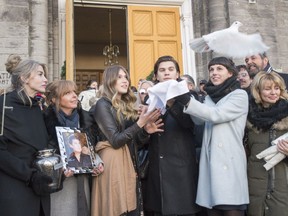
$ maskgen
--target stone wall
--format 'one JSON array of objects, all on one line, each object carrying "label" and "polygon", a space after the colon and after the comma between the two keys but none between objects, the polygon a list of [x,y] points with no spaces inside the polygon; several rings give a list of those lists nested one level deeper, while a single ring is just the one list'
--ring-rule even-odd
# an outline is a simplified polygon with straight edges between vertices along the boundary
[{"label": "stone wall", "polygon": [[[244,24],[240,27],[239,31],[250,34],[258,32],[260,33],[266,45],[270,47],[269,51],[267,52],[272,66],[276,69],[282,70],[284,72],[288,72],[288,60],[287,62],[288,54],[288,0],[276,0],[272,1],[268,0],[256,0],[256,3],[251,3],[247,0],[193,0],[192,3],[194,26],[194,33],[195,37],[199,37],[205,34],[221,29],[229,27],[231,23],[237,20]],[[199,80],[203,78],[208,78],[207,64],[214,54],[209,53],[207,54],[196,54],[196,63]],[[243,64],[245,60],[239,59],[235,59],[235,64]]]},{"label": "stone wall", "polygon": [[[58,14],[59,0],[51,0],[47,1],[39,0],[0,0],[0,87],[6,86],[10,76],[5,72],[5,68],[4,64],[9,54],[16,53],[20,55],[23,59],[30,58],[46,63],[48,66],[49,72],[48,77],[49,81],[60,78],[60,70],[64,60],[58,55],[63,55],[63,36],[59,31],[59,19]],[[272,66],[285,72],[288,72],[288,61],[286,60],[288,56],[288,0],[256,0],[255,4],[249,3],[249,0],[191,0],[193,18],[194,36],[199,37],[214,31],[228,27],[233,21],[238,20],[245,24],[240,29],[241,32],[252,33],[259,32],[262,36],[264,41],[270,48],[268,54]],[[207,65],[209,61],[213,56],[212,52],[203,54],[196,54],[196,64],[198,81],[204,78],[208,78]],[[242,60],[234,60],[238,65],[244,62]],[[62,48],[59,48],[61,44]]]},{"label": "stone wall", "polygon": [[30,58],[37,61],[47,64],[49,73],[47,76],[49,80],[58,78],[60,73],[59,68],[58,54],[59,50],[58,35],[59,30],[58,25],[58,0],[47,1],[39,0],[0,0],[0,25],[1,29],[0,34],[0,88],[6,87],[9,83],[9,75],[5,69],[5,63],[9,55],[13,53],[18,54],[24,59]]}]

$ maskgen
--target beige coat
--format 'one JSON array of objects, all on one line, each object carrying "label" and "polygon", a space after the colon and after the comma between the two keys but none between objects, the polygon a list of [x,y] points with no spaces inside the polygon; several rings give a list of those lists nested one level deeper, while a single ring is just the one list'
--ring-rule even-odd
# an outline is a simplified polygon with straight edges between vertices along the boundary
[{"label": "beige coat", "polygon": [[93,178],[92,193],[92,216],[117,216],[122,214],[136,209],[136,175],[131,158],[128,146],[126,145],[118,149],[112,148],[108,141],[103,142],[98,142],[96,146],[96,151],[102,159],[105,165],[105,170],[100,176]]}]

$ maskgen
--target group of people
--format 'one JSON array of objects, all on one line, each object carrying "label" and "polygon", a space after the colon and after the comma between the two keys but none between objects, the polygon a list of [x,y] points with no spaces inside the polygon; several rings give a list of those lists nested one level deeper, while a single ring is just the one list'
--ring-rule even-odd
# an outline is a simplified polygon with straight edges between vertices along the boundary
[{"label": "group of people", "polygon": [[[18,55],[10,55],[5,66],[11,75],[11,86],[0,98],[0,114],[4,116],[3,134],[0,138],[0,203],[1,215],[58,216],[105,216],[136,216],[140,215],[157,216],[165,215],[186,216],[206,215],[211,216],[281,216],[288,216],[288,176],[288,163],[287,158],[277,163],[269,171],[264,168],[265,160],[257,158],[257,154],[270,147],[272,141],[288,132],[288,97],[285,81],[285,74],[279,74],[271,68],[266,53],[245,58],[246,67],[236,67],[233,61],[225,57],[214,57],[208,64],[209,81],[202,83],[205,100],[191,88],[189,92],[170,99],[166,104],[165,111],[156,109],[148,113],[148,88],[168,80],[180,81],[185,79],[189,88],[193,82],[186,76],[181,76],[178,62],[172,56],[162,56],[155,62],[154,71],[156,82],[142,81],[138,86],[139,101],[132,90],[129,74],[125,68],[119,65],[109,66],[104,70],[99,100],[88,111],[79,106],[82,96],[76,96],[77,87],[73,81],[60,80],[49,83],[46,78],[47,68],[44,64],[31,60],[22,60]],[[66,169],[63,173],[62,187],[55,191],[49,187],[52,179],[32,166],[37,151],[47,148],[52,148],[60,152],[55,126],[82,128],[92,140],[95,151],[104,162],[90,174],[74,174],[72,169]],[[138,150],[139,146],[147,146],[149,164],[146,181],[139,179]],[[288,156],[288,140],[282,139],[277,143],[277,151]],[[42,110],[35,96],[39,93],[45,94],[46,108]],[[244,69],[252,79],[247,86],[241,85],[241,79],[245,77]],[[197,157],[196,140],[202,140],[201,154]],[[73,155],[74,163],[81,154],[78,142],[78,154]],[[203,124],[201,134],[195,129]],[[140,104],[139,109],[135,109],[135,104]],[[94,94],[96,88],[90,87]]]}]

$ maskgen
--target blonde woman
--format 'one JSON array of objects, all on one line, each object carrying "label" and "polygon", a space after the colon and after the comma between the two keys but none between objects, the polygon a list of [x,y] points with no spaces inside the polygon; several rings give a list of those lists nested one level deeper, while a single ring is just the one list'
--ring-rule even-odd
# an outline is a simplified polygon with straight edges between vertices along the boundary
[{"label": "blonde woman", "polygon": [[[0,137],[0,203],[1,215],[43,216],[50,216],[50,190],[48,185],[52,182],[51,178],[37,171],[32,165],[37,151],[47,148],[48,142],[48,136],[41,110],[35,97],[36,93],[41,92],[45,92],[47,81],[46,77],[47,69],[46,65],[32,60],[21,60],[20,56],[16,55],[10,55],[6,63],[6,67],[11,76],[11,85],[6,94],[0,96],[0,116],[2,116],[2,108],[4,105],[10,109],[5,109],[5,124],[0,126],[3,126],[3,133]],[[6,97],[5,105],[4,102],[4,97]]]},{"label": "blonde woman", "polygon": [[[93,118],[84,110],[78,106],[78,100],[76,92],[77,88],[76,84],[72,81],[64,80],[57,80],[48,84],[46,94],[46,99],[48,106],[44,114],[45,123],[50,137],[49,142],[50,147],[55,148],[59,154],[59,148],[55,126],[89,129],[93,122]],[[63,183],[63,190],[52,195],[51,200],[51,216],[86,216],[90,214],[90,200],[89,177],[86,173],[78,176],[73,176],[74,172],[68,169],[64,173],[66,178]],[[95,174],[97,174],[104,170],[101,165],[100,170],[95,170]]]},{"label": "blonde woman", "polygon": [[105,170],[103,174],[98,177],[93,179],[92,198],[92,216],[99,216],[140,215],[141,207],[141,197],[139,181],[137,178],[136,149],[136,144],[146,142],[149,138],[149,133],[163,130],[159,129],[162,125],[161,121],[149,124],[159,117],[160,113],[159,110],[150,113],[146,113],[147,108],[144,108],[139,117],[138,110],[133,109],[136,98],[130,87],[130,80],[129,75],[125,68],[119,65],[115,65],[106,68],[103,75],[103,88],[102,97],[97,101],[94,113],[95,119],[100,129],[100,142],[97,143],[96,150],[104,162],[105,166]]},{"label": "blonde woman", "polygon": [[[256,155],[271,146],[271,141],[288,132],[288,97],[283,78],[278,74],[274,72],[269,73],[262,71],[257,74],[254,78],[251,87],[251,94],[252,96],[249,103],[249,111],[247,120],[248,140],[247,144],[248,150],[248,173],[249,193],[250,203],[248,207],[248,216],[262,216],[266,215],[275,216],[288,216],[288,201],[288,184],[288,164],[287,157],[268,171],[266,171],[263,165],[267,162],[265,160],[256,158]],[[277,143],[278,150],[288,156],[288,141],[283,139]]]}]

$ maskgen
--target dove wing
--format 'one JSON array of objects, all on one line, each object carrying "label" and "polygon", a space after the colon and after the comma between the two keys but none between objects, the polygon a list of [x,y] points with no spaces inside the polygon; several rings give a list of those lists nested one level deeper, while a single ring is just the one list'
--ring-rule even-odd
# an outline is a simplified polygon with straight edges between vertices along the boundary
[{"label": "dove wing", "polygon": [[269,48],[264,44],[260,35],[261,34],[253,34],[249,35],[242,33],[234,31],[225,31],[224,34],[217,34],[215,38],[210,38],[209,43],[207,43],[211,50],[215,52],[230,58],[245,58],[243,57],[254,55],[254,54],[266,52]]},{"label": "dove wing", "polygon": [[222,30],[216,31],[206,35],[204,35],[200,38],[198,38],[190,40],[190,48],[196,52],[202,53],[203,52],[207,52],[212,50],[210,46],[208,45],[212,43],[213,44],[216,39],[217,41],[217,38],[221,37],[222,34],[225,34],[226,31],[228,31],[228,29],[224,29]]},{"label": "dove wing", "polygon": [[190,40],[190,43],[189,44],[191,49],[195,51],[196,52],[203,53],[201,52],[206,52],[210,51],[210,50],[206,42],[203,37],[199,38],[198,38]]}]

